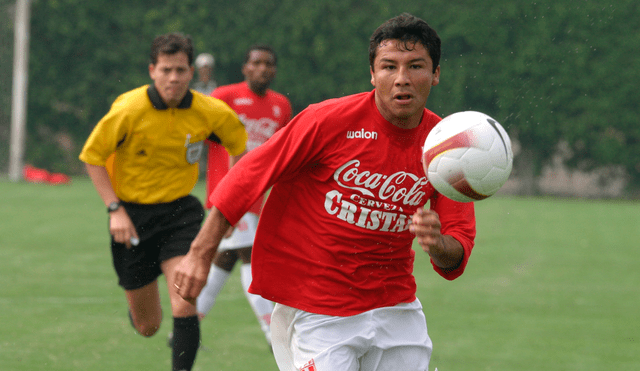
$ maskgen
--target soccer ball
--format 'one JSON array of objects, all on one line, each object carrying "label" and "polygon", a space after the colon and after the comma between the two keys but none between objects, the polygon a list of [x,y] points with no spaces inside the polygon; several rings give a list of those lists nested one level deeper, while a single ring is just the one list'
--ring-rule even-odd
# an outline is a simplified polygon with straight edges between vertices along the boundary
[{"label": "soccer ball", "polygon": [[510,138],[502,126],[494,119],[483,113],[472,111],[464,111],[447,116],[434,127],[428,135],[423,148],[423,165],[429,181],[438,192],[453,200],[461,202],[469,202],[482,200],[496,193],[506,182],[512,170],[513,158]]}]

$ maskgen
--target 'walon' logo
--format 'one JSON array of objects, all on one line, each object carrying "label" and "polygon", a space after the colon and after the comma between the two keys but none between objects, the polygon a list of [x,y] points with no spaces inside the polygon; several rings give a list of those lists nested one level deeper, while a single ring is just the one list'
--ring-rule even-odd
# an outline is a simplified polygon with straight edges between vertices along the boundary
[{"label": "'walon' logo", "polygon": [[347,134],[347,139],[354,139],[358,138],[367,139],[372,139],[377,140],[378,136],[378,133],[374,131],[366,131],[363,129],[359,130],[361,131],[348,131]]}]

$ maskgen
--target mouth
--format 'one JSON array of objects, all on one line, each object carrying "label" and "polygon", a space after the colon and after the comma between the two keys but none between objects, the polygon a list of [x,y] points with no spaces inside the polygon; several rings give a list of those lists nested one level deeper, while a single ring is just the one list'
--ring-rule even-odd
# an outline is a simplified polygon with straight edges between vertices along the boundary
[{"label": "mouth", "polygon": [[394,100],[400,103],[407,103],[411,101],[413,97],[413,95],[409,93],[395,93],[393,97]]}]

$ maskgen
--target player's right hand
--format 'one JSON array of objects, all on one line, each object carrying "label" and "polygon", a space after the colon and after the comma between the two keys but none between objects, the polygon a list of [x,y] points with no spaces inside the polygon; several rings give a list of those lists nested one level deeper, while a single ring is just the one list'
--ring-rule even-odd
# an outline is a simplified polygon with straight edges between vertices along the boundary
[{"label": "player's right hand", "polygon": [[110,213],[110,233],[113,237],[115,242],[125,244],[126,248],[131,248],[133,240],[139,239],[139,238],[134,225],[123,206],[119,208],[119,209]]},{"label": "player's right hand", "polygon": [[206,284],[211,264],[207,264],[195,254],[191,251],[183,257],[174,270],[174,285],[177,292],[183,299],[195,305],[195,301]]}]

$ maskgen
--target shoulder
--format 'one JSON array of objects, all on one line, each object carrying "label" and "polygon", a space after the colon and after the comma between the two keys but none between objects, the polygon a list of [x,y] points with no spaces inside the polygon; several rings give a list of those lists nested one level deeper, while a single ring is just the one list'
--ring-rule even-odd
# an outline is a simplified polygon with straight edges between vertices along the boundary
[{"label": "shoulder", "polygon": [[323,132],[327,135],[344,131],[347,127],[373,121],[369,116],[373,110],[369,101],[368,93],[360,93],[339,98],[330,99],[310,105],[296,116],[292,122],[304,122],[304,126],[314,126],[318,130]]},{"label": "shoulder", "polygon": [[441,117],[430,110],[425,108],[425,112],[423,120],[424,121],[426,120],[431,122],[432,121],[438,122],[442,120],[442,118]]},{"label": "shoulder", "polygon": [[334,116],[336,115],[340,116],[344,115],[361,114],[365,110],[370,109],[373,101],[373,96],[370,92],[365,92],[342,97],[329,99],[322,102],[310,105],[307,109],[311,110],[321,115],[326,116],[330,115]]},{"label": "shoulder", "polygon": [[242,87],[242,83],[236,83],[234,84],[225,85],[217,87],[215,90],[214,89],[211,95],[216,98],[224,100],[226,97],[232,97],[236,95],[241,91]]},{"label": "shoulder", "polygon": [[122,94],[117,97],[114,101],[112,105],[112,110],[120,110],[145,109],[151,106],[151,103],[148,97],[147,92],[148,84],[129,91]]},{"label": "shoulder", "polygon": [[430,132],[436,124],[442,120],[442,118],[433,112],[428,109],[425,108],[423,118],[421,122],[421,124],[427,132]]},{"label": "shoulder", "polygon": [[200,93],[194,92],[193,96],[192,107],[194,109],[208,114],[213,113],[228,113],[229,111],[233,112],[230,106],[224,101],[218,98],[210,96],[205,95]]}]

